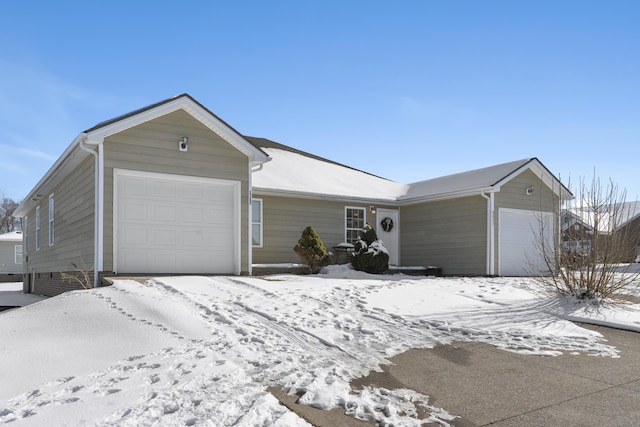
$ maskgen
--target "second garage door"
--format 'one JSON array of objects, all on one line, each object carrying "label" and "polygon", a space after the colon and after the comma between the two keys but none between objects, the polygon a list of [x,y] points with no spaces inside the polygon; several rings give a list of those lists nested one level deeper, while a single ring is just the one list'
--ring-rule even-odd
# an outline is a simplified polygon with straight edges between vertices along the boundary
[{"label": "second garage door", "polygon": [[553,215],[548,212],[508,209],[499,209],[499,275],[504,276],[524,276],[545,274],[546,268],[541,250],[541,239],[545,240],[549,246],[552,238]]},{"label": "second garage door", "polygon": [[240,182],[233,181],[126,170],[116,170],[114,174],[114,237],[114,266],[117,273],[219,273],[238,274],[240,269]]}]

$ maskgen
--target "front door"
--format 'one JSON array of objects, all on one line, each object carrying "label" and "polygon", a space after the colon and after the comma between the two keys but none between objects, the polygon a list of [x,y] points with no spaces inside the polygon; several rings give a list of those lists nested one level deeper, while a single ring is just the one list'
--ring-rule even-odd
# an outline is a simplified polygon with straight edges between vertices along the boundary
[{"label": "front door", "polygon": [[383,209],[378,209],[376,216],[377,225],[376,230],[379,239],[382,240],[389,253],[389,265],[399,265],[399,240],[398,236],[399,224],[398,218],[399,216],[397,210]]}]

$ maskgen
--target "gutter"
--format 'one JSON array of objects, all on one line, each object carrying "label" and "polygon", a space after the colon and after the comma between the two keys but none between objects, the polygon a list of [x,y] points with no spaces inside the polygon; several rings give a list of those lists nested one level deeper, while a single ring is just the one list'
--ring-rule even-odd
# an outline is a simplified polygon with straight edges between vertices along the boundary
[{"label": "gutter", "polygon": [[103,159],[103,146],[100,140],[92,145],[97,147],[97,150],[91,149],[85,145],[88,139],[85,133],[83,138],[79,140],[79,147],[83,150],[91,154],[94,158],[94,250],[94,261],[93,287],[97,289],[99,281],[99,272],[102,271],[103,255],[103,209],[102,209],[104,197],[103,188],[101,177],[103,173],[104,164]]},{"label": "gutter", "polygon": [[490,276],[495,275],[495,235],[494,212],[494,191],[489,192],[487,197],[487,191],[483,190],[479,194],[487,200],[487,246],[486,269],[486,274]]}]

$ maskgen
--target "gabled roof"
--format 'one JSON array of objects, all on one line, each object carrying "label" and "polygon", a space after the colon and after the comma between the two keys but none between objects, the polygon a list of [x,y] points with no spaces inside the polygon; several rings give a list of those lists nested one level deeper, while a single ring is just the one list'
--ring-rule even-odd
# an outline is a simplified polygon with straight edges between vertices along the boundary
[{"label": "gabled roof", "polygon": [[335,162],[262,138],[249,138],[271,157],[271,161],[252,173],[252,184],[254,193],[282,195],[294,195],[298,197],[308,197],[336,199],[362,200],[394,203],[398,195],[406,191],[407,185],[397,183],[339,163]]},{"label": "gabled roof", "polygon": [[515,161],[445,176],[423,181],[412,183],[408,192],[400,197],[401,202],[457,197],[469,194],[476,194],[482,191],[499,191],[501,186],[526,170],[531,170],[550,188],[560,196],[564,198],[571,198],[571,192],[557,180],[553,174],[535,157]]},{"label": "gabled roof", "polygon": [[45,195],[49,194],[57,184],[89,156],[91,147],[101,143],[109,136],[178,110],[184,110],[248,157],[251,164],[256,165],[269,161],[268,155],[248,141],[237,131],[189,95],[185,93],[164,100],[100,123],[82,132],[76,137],[65,151],[17,208],[13,214],[17,217],[22,217]]},{"label": "gabled roof", "polygon": [[582,223],[586,224],[591,228],[595,228],[596,217],[598,222],[597,227],[599,232],[604,233],[609,233],[615,228],[623,227],[640,217],[640,201],[634,201],[602,206],[598,206],[598,215],[594,215],[594,211],[589,205],[573,207],[569,209],[571,215],[578,218]]},{"label": "gabled roof", "polygon": [[471,194],[476,195],[483,191],[499,191],[501,186],[526,170],[531,170],[551,188],[563,197],[570,197],[570,191],[560,183],[537,158],[530,158],[418,182],[410,184],[401,184],[313,155],[264,139],[246,137],[268,154],[273,160],[252,174],[254,191],[261,194],[273,194],[328,198],[340,198],[359,199],[375,202],[406,203],[460,197]]}]

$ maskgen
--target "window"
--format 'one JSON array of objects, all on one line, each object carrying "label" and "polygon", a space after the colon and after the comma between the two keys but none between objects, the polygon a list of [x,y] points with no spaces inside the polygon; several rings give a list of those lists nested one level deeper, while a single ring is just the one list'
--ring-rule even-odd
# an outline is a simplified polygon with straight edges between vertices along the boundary
[{"label": "window", "polygon": [[55,245],[54,244],[55,231],[54,222],[54,196],[52,193],[49,197],[49,246]]},{"label": "window", "polygon": [[263,247],[263,218],[262,203],[262,199],[252,199],[252,243],[253,247]]},{"label": "window", "polygon": [[28,253],[28,216],[25,216],[23,224],[23,229],[24,253]]},{"label": "window", "polygon": [[21,245],[15,245],[15,264],[22,264],[23,254],[23,246]]},{"label": "window", "polygon": [[36,232],[35,236],[36,246],[36,250],[37,252],[40,248],[40,206],[36,206],[36,217],[35,221],[36,221],[35,227],[36,227],[35,233]]},{"label": "window", "polygon": [[359,236],[359,232],[363,229],[366,223],[366,210],[363,208],[349,207],[345,207],[345,241],[348,243],[353,244],[357,241]]}]

